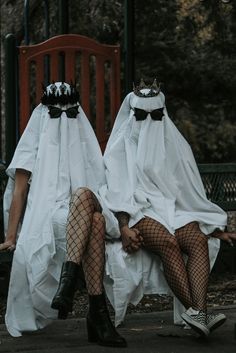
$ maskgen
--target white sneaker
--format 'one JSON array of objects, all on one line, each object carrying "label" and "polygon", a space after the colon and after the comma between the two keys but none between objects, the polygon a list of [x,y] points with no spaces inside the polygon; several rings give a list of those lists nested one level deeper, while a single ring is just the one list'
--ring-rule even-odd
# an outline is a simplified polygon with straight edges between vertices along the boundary
[{"label": "white sneaker", "polygon": [[220,313],[219,314],[209,313],[208,315],[207,313],[206,321],[208,330],[211,332],[223,324],[226,320],[226,316],[224,314]]},{"label": "white sneaker", "polygon": [[194,330],[199,334],[206,337],[209,335],[209,330],[206,323],[206,313],[203,311],[194,310],[194,309],[190,307],[187,311],[182,314],[181,316],[186,323]]}]

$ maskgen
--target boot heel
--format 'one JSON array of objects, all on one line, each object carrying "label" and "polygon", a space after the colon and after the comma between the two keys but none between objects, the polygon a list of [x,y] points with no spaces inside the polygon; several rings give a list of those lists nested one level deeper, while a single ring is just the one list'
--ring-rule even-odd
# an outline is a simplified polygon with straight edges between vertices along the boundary
[{"label": "boot heel", "polygon": [[63,308],[59,308],[58,313],[58,319],[64,320],[67,319],[69,311],[67,309]]},{"label": "boot heel", "polygon": [[107,308],[105,294],[103,293],[100,295],[89,295],[89,309],[87,317],[87,324],[88,342],[98,342],[96,343],[103,346],[118,347],[126,347],[127,345],[126,340],[121,336],[119,334],[116,330],[110,318],[109,313]]},{"label": "boot heel", "polygon": [[58,288],[56,293],[52,301],[51,306],[53,309],[58,310],[58,319],[67,319],[68,313],[72,311],[74,294],[76,289],[76,283],[78,271],[78,265],[70,261],[66,261],[68,262],[63,263],[60,279]]},{"label": "boot heel", "polygon": [[87,326],[87,332],[88,338],[88,342],[97,342],[98,340],[98,336],[96,330],[89,321],[89,319],[86,320]]},{"label": "boot heel", "polygon": [[66,299],[58,297],[56,299],[55,296],[51,304],[51,308],[58,310],[63,310],[61,311],[65,310],[64,311],[72,312],[73,307],[72,303],[69,303]]}]

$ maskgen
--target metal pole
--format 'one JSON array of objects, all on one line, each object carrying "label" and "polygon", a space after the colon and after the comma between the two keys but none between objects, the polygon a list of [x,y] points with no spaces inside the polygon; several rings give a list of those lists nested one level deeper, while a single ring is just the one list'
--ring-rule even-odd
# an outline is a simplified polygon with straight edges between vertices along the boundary
[{"label": "metal pole", "polygon": [[[69,15],[68,6],[68,0],[59,0],[59,33],[62,34],[67,34],[68,32],[69,27],[68,22]],[[60,55],[59,68],[60,76],[60,80],[63,81],[65,80],[65,57],[63,53]]]},{"label": "metal pole", "polygon": [[69,29],[68,22],[68,0],[59,0],[59,33],[62,34],[67,34],[68,32],[68,27]]},{"label": "metal pole", "polygon": [[6,133],[6,160],[7,166],[12,158],[16,146],[17,136],[17,132],[16,111],[17,107],[16,106],[16,90],[17,86],[16,77],[16,55],[17,57],[16,48],[16,37],[12,34],[8,34],[5,38],[5,95],[6,99],[5,104]]},{"label": "metal pole", "polygon": [[49,5],[48,0],[44,0],[44,5],[45,21],[45,39],[48,39],[49,37]]},{"label": "metal pole", "polygon": [[124,12],[125,10],[124,17],[124,60],[125,68],[124,66],[125,88],[125,94],[126,94],[132,90],[132,86],[134,81],[134,39],[135,41],[134,32],[134,18],[135,16],[134,11],[135,7],[134,4],[134,0],[125,0],[124,5]]},{"label": "metal pole", "polygon": [[[45,39],[48,39],[49,37],[49,5],[48,0],[44,0],[44,4],[45,22]],[[44,84],[47,85],[49,84],[50,70],[50,64],[48,55],[47,54],[44,58]]]},{"label": "metal pole", "polygon": [[[24,3],[24,39],[25,45],[29,45],[30,41],[29,32],[29,0],[25,0]],[[45,39],[48,39],[49,37],[49,5],[48,0],[44,0],[44,6],[45,24]]]},{"label": "metal pole", "polygon": [[24,39],[25,45],[29,45],[29,2],[30,1],[26,0],[24,2]]}]

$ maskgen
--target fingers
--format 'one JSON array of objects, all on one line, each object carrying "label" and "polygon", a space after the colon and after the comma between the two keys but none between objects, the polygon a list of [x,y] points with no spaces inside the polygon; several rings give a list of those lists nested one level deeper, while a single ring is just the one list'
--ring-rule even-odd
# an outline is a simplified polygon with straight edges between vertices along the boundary
[{"label": "fingers", "polygon": [[234,241],[236,241],[236,233],[229,233],[224,232],[220,238],[221,239],[228,243],[230,246],[234,246]]},{"label": "fingers", "polygon": [[0,251],[4,250],[13,251],[15,250],[15,244],[10,244],[7,242],[0,244]]},{"label": "fingers", "polygon": [[129,229],[129,232],[126,231],[125,233],[123,232],[121,236],[122,237],[123,249],[128,253],[132,253],[138,251],[144,243],[143,241],[143,237],[140,234],[139,230],[135,228],[131,228],[133,229]]},{"label": "fingers", "polygon": [[123,248],[126,252],[130,253],[138,251],[141,247],[142,246],[142,242],[138,242],[130,241],[130,243],[129,243],[125,246]]},{"label": "fingers", "polygon": [[124,248],[124,251],[130,254],[135,252],[139,250],[140,248],[141,247],[130,245],[128,245],[128,246]]},{"label": "fingers", "polygon": [[0,244],[0,250],[4,250],[8,248],[10,246],[8,244],[4,243],[2,244]]},{"label": "fingers", "polygon": [[138,243],[139,241],[139,237],[138,236],[134,237],[129,236],[129,242],[132,243]]},{"label": "fingers", "polygon": [[144,241],[139,237],[139,238],[132,239],[134,238],[129,237],[129,244],[127,244],[135,249],[135,250],[140,248],[140,247],[144,245]]},{"label": "fingers", "polygon": [[231,233],[233,234],[228,234],[228,236],[226,240],[229,244],[229,245],[233,247],[234,245],[233,240],[236,240],[236,234],[235,234]]},{"label": "fingers", "polygon": [[228,233],[229,237],[234,240],[236,240],[236,233],[234,232],[232,233]]},{"label": "fingers", "polygon": [[143,238],[140,234],[139,230],[135,228],[132,228],[132,230],[135,234],[133,237],[129,236],[130,241],[138,243],[141,242],[143,242]]},{"label": "fingers", "polygon": [[141,232],[137,229],[136,228],[132,228],[132,229],[138,236],[140,233]]}]

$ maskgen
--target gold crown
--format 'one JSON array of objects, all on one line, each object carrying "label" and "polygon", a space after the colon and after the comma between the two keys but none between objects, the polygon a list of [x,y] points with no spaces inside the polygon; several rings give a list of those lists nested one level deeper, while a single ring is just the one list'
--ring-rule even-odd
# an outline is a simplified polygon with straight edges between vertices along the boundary
[{"label": "gold crown", "polygon": [[[160,90],[161,83],[156,84],[158,83],[157,82],[156,78],[151,85],[146,85],[143,79],[141,79],[140,82],[140,84],[136,86],[133,83],[133,90],[134,94],[140,97],[147,98],[156,96],[159,94]],[[145,94],[140,91],[144,89],[149,89],[149,92]]]}]

